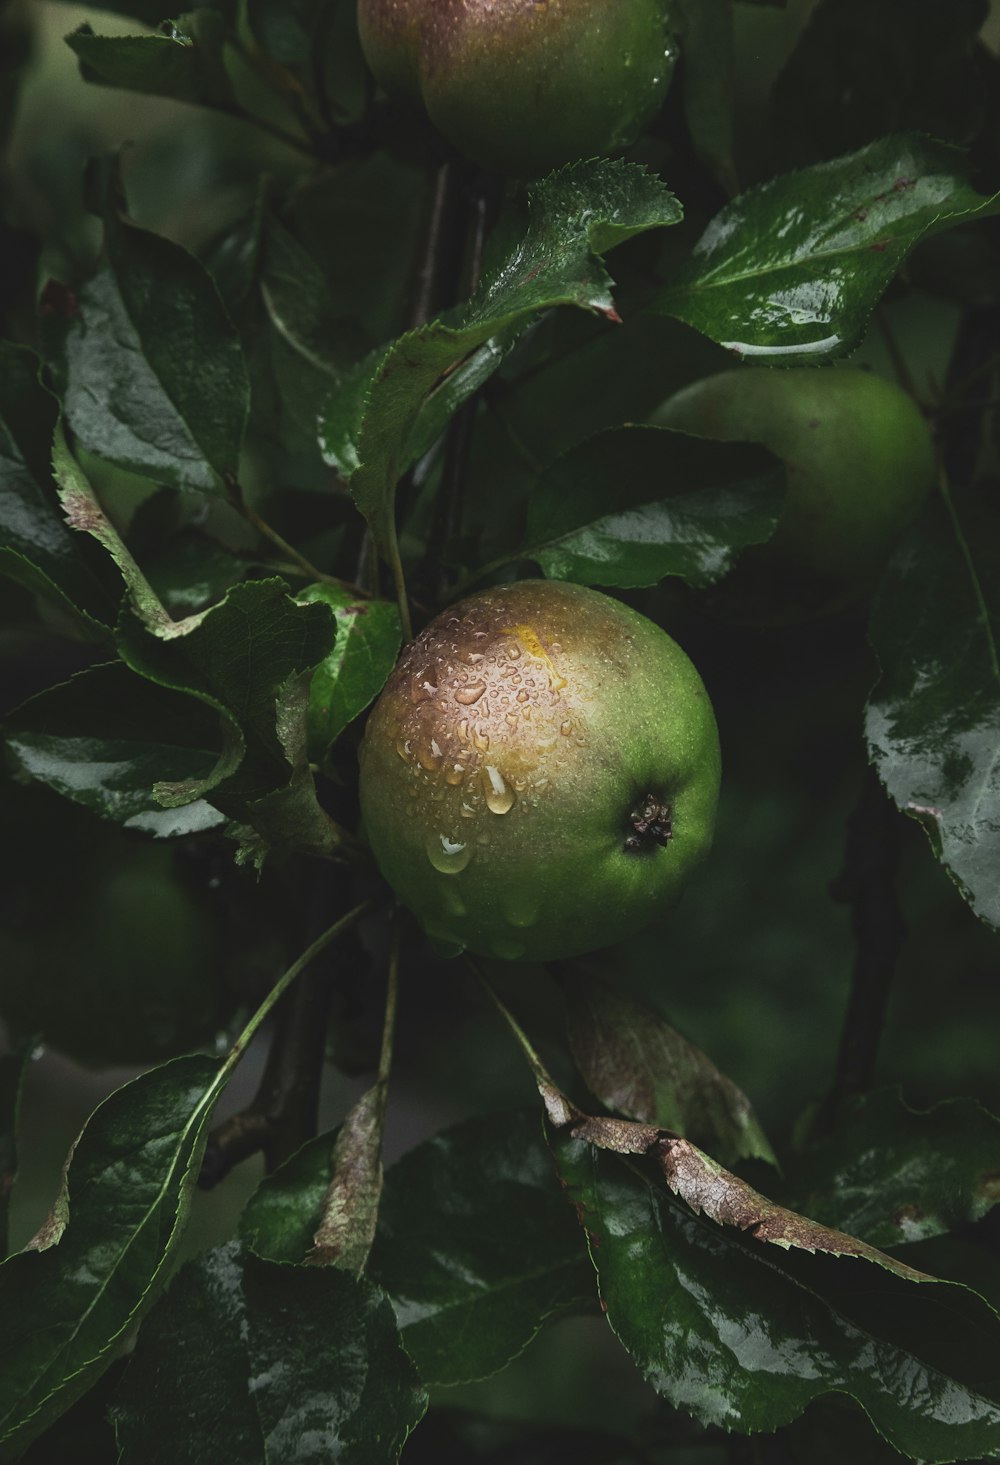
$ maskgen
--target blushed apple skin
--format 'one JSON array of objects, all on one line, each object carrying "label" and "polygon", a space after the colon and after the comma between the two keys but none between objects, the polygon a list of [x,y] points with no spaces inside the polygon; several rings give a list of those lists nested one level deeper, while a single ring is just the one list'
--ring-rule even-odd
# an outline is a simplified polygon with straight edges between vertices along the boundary
[{"label": "blushed apple skin", "polygon": [[744,368],[715,374],[680,390],[658,409],[651,420],[657,424],[713,439],[760,442],[785,462],[788,478],[786,510],[772,539],[743,553],[733,575],[719,586],[717,605],[738,602],[738,611],[762,623],[809,618],[842,610],[871,592],[898,537],[928,498],[935,480],[935,452],[926,422],[912,398],[888,379],[854,368]]},{"label": "blushed apple skin", "polygon": [[[719,787],[720,755],[714,714],[700,677],[683,651],[654,623],[610,597],[580,586],[539,579],[497,587],[460,602],[437,618],[407,647],[369,719],[360,751],[363,824],[380,869],[402,902],[417,914],[429,935],[450,946],[506,959],[550,960],[597,949],[622,940],[671,906],[710,846]],[[672,836],[666,844],[627,850],[631,811],[651,794],[671,808]]]},{"label": "blushed apple skin", "polygon": [[359,0],[358,21],[362,47],[375,77],[388,92],[422,103],[435,126],[458,150],[484,167],[520,177],[534,177],[570,161],[615,151],[632,143],[662,105],[675,65],[675,51],[667,29],[665,0]]}]

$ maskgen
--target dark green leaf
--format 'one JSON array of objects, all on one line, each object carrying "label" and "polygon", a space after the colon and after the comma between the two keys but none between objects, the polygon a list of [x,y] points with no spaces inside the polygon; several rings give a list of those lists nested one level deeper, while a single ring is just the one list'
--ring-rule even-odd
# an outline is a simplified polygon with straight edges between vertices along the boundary
[{"label": "dark green leaf", "polygon": [[86,563],[79,541],[70,533],[60,513],[49,469],[49,456],[58,413],[57,401],[38,382],[38,363],[29,351],[8,342],[0,342],[0,571],[30,588],[50,596],[104,624],[113,622],[116,607]]},{"label": "dark green leaf", "polygon": [[668,576],[678,576],[699,589],[718,581],[730,568],[741,549],[770,538],[779,519],[784,493],[784,473],[770,453],[754,444],[722,444],[655,427],[630,427],[613,430],[582,443],[550,468],[530,502],[526,541],[519,556],[535,560],[548,576],[590,585],[649,586]]},{"label": "dark green leaf", "polygon": [[344,367],[343,333],[331,295],[322,272],[310,254],[272,213],[264,219],[262,289],[263,300],[272,324],[296,354],[325,380],[323,384],[327,393]]},{"label": "dark green leaf", "polygon": [[523,1112],[472,1119],[433,1137],[388,1170],[369,1273],[392,1295],[404,1342],[426,1382],[454,1383],[493,1374],[523,1349],[551,1315],[592,1294],[572,1220],[554,1173],[552,1158],[543,1141],[537,1113]]},{"label": "dark green leaf", "polygon": [[224,478],[235,473],[246,418],[249,388],[240,343],[211,278],[200,263],[179,246],[109,213],[106,222],[107,263],[77,293],[75,313],[67,324],[63,348],[65,379],[65,417],[79,441],[98,456],[122,468],[180,488],[221,493]]},{"label": "dark green leaf", "polygon": [[298,1268],[265,1261],[230,1243],[185,1266],[143,1329],[114,1414],[124,1465],[216,1465],[222,1460],[264,1464],[278,1459],[307,1464],[385,1465],[395,1459],[426,1408],[426,1394],[400,1342],[389,1301],[377,1286],[335,1268]]},{"label": "dark green leaf", "polygon": [[316,668],[311,683],[309,713],[309,752],[313,761],[322,762],[328,750],[343,730],[380,692],[396,660],[401,642],[401,631],[397,606],[383,601],[360,601],[347,590],[318,583],[297,596],[300,603],[318,601],[329,606],[336,617],[337,638],[332,650]]},{"label": "dark green leaf", "polygon": [[858,344],[873,308],[917,240],[965,221],[996,212],[996,199],[982,196],[970,186],[963,152],[912,133],[883,138],[850,155],[775,178],[740,195],[711,222],[677,276],[657,297],[654,308],[685,321],[737,355],[792,364],[848,351]]},{"label": "dark green leaf", "polygon": [[[494,369],[515,336],[540,311],[563,303],[583,307],[616,319],[610,279],[597,256],[641,232],[677,222],[681,212],[675,200],[657,179],[637,168],[602,160],[565,168],[534,186],[526,228],[484,276],[477,293],[451,325],[438,321],[406,335],[365,363],[333,399],[320,429],[324,456],[350,481],[353,494],[383,550],[388,542],[395,486],[399,478],[443,426],[462,396],[450,389],[449,378],[488,343]],[[479,367],[467,375],[466,388],[472,392],[489,372],[480,357]],[[441,411],[435,394],[446,392],[446,411]]]},{"label": "dark green leaf", "polygon": [[790,1171],[791,1205],[818,1220],[861,1237],[880,1248],[925,1240],[983,1218],[1000,1200],[1000,1121],[972,1100],[953,1100],[921,1113],[908,1108],[897,1090],[886,1090],[853,1100],[840,1112],[834,1132],[811,1146]]},{"label": "dark green leaf", "polygon": [[813,160],[855,148],[890,133],[914,129],[949,142],[969,143],[984,115],[984,76],[975,59],[974,41],[989,11],[989,0],[955,0],[944,6],[933,0],[824,0],[814,8],[774,89],[776,116],[792,160]]},{"label": "dark green leaf", "polygon": [[743,1158],[758,1158],[776,1164],[775,1156],[746,1096],[705,1055],[648,1008],[587,975],[583,970],[575,970],[566,985],[568,1036],[575,1061],[587,1085],[603,1104],[633,1119],[682,1134],[729,1165]]},{"label": "dark green leaf", "polygon": [[866,709],[866,733],[870,756],[895,804],[923,825],[935,850],[974,911],[991,926],[1000,926],[1000,685],[1000,521],[993,498],[983,495],[956,513],[949,504],[932,504],[890,563],[873,614],[870,635],[883,672]]},{"label": "dark green leaf", "polygon": [[248,1202],[241,1219],[240,1234],[247,1246],[257,1255],[266,1260],[294,1264],[303,1263],[311,1247],[321,1214],[322,1206],[333,1172],[333,1150],[336,1136],[334,1132],[321,1135],[308,1142],[260,1183]]},{"label": "dark green leaf", "polygon": [[929,1462],[994,1452],[1000,1445],[1000,1389],[993,1364],[1000,1341],[1000,1319],[974,1292],[928,1278],[919,1282],[872,1267],[860,1259],[778,1251],[727,1226],[720,1229],[695,1216],[617,1158],[571,1139],[557,1138],[560,1170],[586,1226],[608,1321],[649,1382],[673,1404],[706,1423],[745,1433],[775,1429],[798,1417],[811,1401],[839,1392],[857,1399],[887,1438],[906,1453]]},{"label": "dark green leaf", "polygon": [[85,23],[65,39],[79,59],[84,80],[238,113],[239,109],[223,60],[224,22],[219,13],[203,7],[184,16],[182,26],[171,26],[169,35],[131,36],[99,36]]},{"label": "dark green leaf", "polygon": [[223,754],[219,717],[204,703],[178,695],[136,676],[119,662],[83,671],[68,682],[30,700],[5,721],[6,742],[23,772],[115,823],[161,836],[189,834],[218,825],[224,816],[200,798],[180,808],[164,808],[153,792],[161,785],[208,786]]},{"label": "dark green leaf", "polygon": [[61,1194],[48,1221],[28,1248],[0,1266],[0,1461],[11,1461],[86,1389],[121,1349],[129,1330],[154,1299],[182,1232],[213,1106],[227,1075],[207,1057],[188,1057],[157,1068],[117,1091],[98,1108],[74,1149]]}]

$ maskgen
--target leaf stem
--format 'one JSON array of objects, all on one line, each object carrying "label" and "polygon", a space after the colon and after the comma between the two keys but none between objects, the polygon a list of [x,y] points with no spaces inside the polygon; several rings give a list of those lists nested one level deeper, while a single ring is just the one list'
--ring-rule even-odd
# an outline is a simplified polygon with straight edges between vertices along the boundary
[{"label": "leaf stem", "polygon": [[470,957],[466,956],[467,964],[492,1004],[504,1021],[518,1044],[532,1072],[539,1089],[544,1093],[546,1089],[558,1094],[559,1090],[524,1031],[500,998],[479,967]]}]

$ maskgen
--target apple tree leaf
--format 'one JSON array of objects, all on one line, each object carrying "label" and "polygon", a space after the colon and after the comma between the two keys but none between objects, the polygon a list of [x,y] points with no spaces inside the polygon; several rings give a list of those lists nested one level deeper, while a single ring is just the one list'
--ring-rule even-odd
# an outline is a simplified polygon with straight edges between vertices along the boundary
[{"label": "apple tree leaf", "polygon": [[422,1417],[428,1401],[414,1366],[401,1345],[390,1303],[378,1285],[337,1268],[296,1267],[265,1260],[231,1242],[186,1265],[143,1327],[113,1414],[123,1465],[165,1465],[182,1460],[197,1465],[228,1459],[264,1464],[279,1458],[320,1465],[335,1459],[357,1465],[380,1465],[397,1460],[406,1438]]},{"label": "apple tree leaf", "polygon": [[311,681],[308,721],[309,756],[320,764],[343,729],[368,706],[381,691],[397,659],[401,642],[401,630],[397,606],[386,601],[359,599],[344,588],[319,583],[298,594],[298,603],[320,602],[329,606],[336,620],[336,640],[330,653],[317,666]]},{"label": "apple tree leaf", "polygon": [[675,223],[681,217],[678,203],[656,178],[636,166],[600,160],[564,167],[530,190],[528,219],[518,232],[511,228],[506,246],[487,269],[473,298],[446,320],[436,320],[404,336],[366,360],[333,397],[321,423],[321,444],[326,460],[345,477],[383,552],[389,540],[395,485],[404,471],[429,447],[460,403],[498,368],[511,342],[538,313],[557,305],[573,305],[617,320],[610,280],[599,256],[640,232]]},{"label": "apple tree leaf", "polygon": [[211,107],[235,115],[241,114],[224,62],[223,47],[226,27],[222,15],[204,6],[187,13],[170,26],[169,34],[134,36],[99,36],[86,21],[65,39],[79,60],[81,73],[86,81]]},{"label": "apple tree leaf", "polygon": [[888,792],[901,810],[922,824],[935,851],[971,908],[991,927],[1000,927],[1000,578],[1000,521],[994,500],[984,495],[956,506],[950,501],[934,503],[911,530],[887,569],[873,612],[869,634],[881,667],[881,677],[867,703],[865,727],[869,756]]},{"label": "apple tree leaf", "polygon": [[668,576],[678,576],[699,589],[724,577],[743,548],[769,539],[780,517],[784,496],[784,470],[771,454],[756,445],[718,443],[662,428],[637,426],[610,430],[580,444],[548,469],[529,503],[527,534],[518,555],[536,561],[548,576],[588,585],[649,586]]},{"label": "apple tree leaf", "polygon": [[851,154],[774,178],[739,195],[710,222],[684,265],[656,297],[652,308],[685,321],[739,356],[791,365],[847,352],[859,343],[872,310],[913,246],[928,235],[998,211],[1000,195],[986,197],[972,189],[963,152],[915,133],[885,137]]}]

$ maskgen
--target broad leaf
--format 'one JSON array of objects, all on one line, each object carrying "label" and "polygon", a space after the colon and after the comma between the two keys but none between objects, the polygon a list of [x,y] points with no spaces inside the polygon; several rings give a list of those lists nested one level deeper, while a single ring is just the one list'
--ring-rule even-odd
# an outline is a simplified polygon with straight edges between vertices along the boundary
[{"label": "broad leaf", "polygon": [[891,797],[902,810],[922,824],[935,851],[977,915],[991,926],[1000,926],[1000,570],[1000,519],[994,503],[983,496],[957,511],[937,503],[920,520],[889,565],[873,614],[869,633],[883,672],[867,706],[865,728],[870,757]]},{"label": "broad leaf", "polygon": [[519,1112],[472,1119],[441,1133],[408,1154],[387,1172],[370,1272],[392,1296],[404,1343],[426,1381],[449,1384],[486,1376],[497,1371],[524,1348],[550,1316],[593,1294],[569,1212],[562,1196],[536,1114]]},{"label": "broad leaf", "polygon": [[239,115],[239,107],[226,70],[223,52],[225,26],[222,16],[204,6],[185,15],[179,25],[171,25],[169,35],[161,33],[148,36],[99,36],[86,22],[65,39],[79,59],[84,80],[208,106]]},{"label": "broad leaf", "polygon": [[115,1420],[123,1465],[212,1464],[227,1458],[248,1465],[283,1459],[309,1464],[382,1465],[396,1460],[409,1433],[419,1421],[428,1402],[413,1365],[402,1348],[389,1302],[378,1286],[336,1268],[315,1269],[282,1265],[246,1253],[233,1242],[187,1265],[141,1331],[137,1349],[125,1376]]},{"label": "broad leaf", "polygon": [[713,219],[677,275],[657,296],[653,308],[687,322],[737,355],[789,364],[847,352],[858,344],[874,306],[914,245],[927,235],[997,211],[997,199],[982,196],[969,185],[967,164],[961,151],[912,133],[883,138],[855,153],[775,178],[738,196]]},{"label": "broad leaf", "polygon": [[668,576],[678,576],[699,589],[716,582],[730,569],[741,549],[768,539],[776,526],[783,502],[785,473],[769,453],[755,445],[718,443],[655,427],[629,427],[606,432],[579,445],[549,469],[530,502],[526,541],[518,553],[537,562],[548,576],[590,585],[649,586]]},{"label": "broad leaf", "polygon": [[308,724],[310,756],[320,763],[341,732],[380,692],[395,663],[402,642],[397,606],[381,601],[360,601],[347,590],[324,584],[317,584],[300,593],[297,598],[300,603],[320,602],[330,607],[336,619],[336,641],[331,651],[315,669],[311,683]]},{"label": "broad leaf", "polygon": [[925,1240],[982,1219],[1000,1200],[1000,1121],[971,1099],[952,1100],[922,1112],[907,1107],[897,1090],[886,1090],[853,1100],[843,1109],[831,1134],[811,1145],[789,1170],[790,1204],[827,1224],[844,1229],[882,1248]]},{"label": "broad leaf", "polygon": [[[362,364],[332,400],[320,429],[324,457],[350,481],[352,492],[384,551],[390,536],[393,498],[398,479],[443,429],[454,410],[496,368],[515,337],[541,310],[567,303],[617,319],[608,276],[598,256],[639,233],[678,221],[680,207],[659,181],[639,168],[603,161],[565,167],[531,190],[527,223],[485,275],[476,294],[448,325],[438,320],[403,337]],[[460,371],[462,386],[456,391],[451,379]]]},{"label": "broad leaf", "polygon": [[1000,1319],[974,1292],[915,1273],[897,1276],[859,1259],[779,1251],[729,1226],[719,1228],[698,1217],[620,1159],[561,1134],[556,1140],[563,1179],[586,1227],[608,1321],[649,1382],[675,1406],[691,1413],[703,1423],[745,1433],[775,1430],[797,1417],[815,1400],[844,1393],[858,1401],[897,1450],[929,1462],[992,1453],[1000,1447],[1000,1388],[994,1364],[1000,1342]]},{"label": "broad leaf", "polygon": [[673,1131],[708,1149],[726,1164],[750,1157],[776,1163],[774,1154],[745,1094],[698,1049],[649,1008],[576,969],[566,986],[568,1036],[574,1059],[589,1088],[604,1105],[638,1121]]},{"label": "broad leaf", "polygon": [[320,1221],[323,1203],[333,1172],[333,1152],[339,1130],[317,1136],[304,1144],[297,1152],[262,1180],[245,1207],[240,1224],[240,1236],[249,1249],[265,1260],[293,1264],[303,1263],[314,1243],[314,1236]]},{"label": "broad leaf", "polygon": [[202,265],[178,245],[140,228],[110,210],[105,219],[106,262],[95,276],[79,288],[62,343],[65,418],[77,439],[94,454],[120,467],[176,487],[220,493],[225,478],[235,474],[248,406],[248,380],[239,340],[212,281]]},{"label": "broad leaf", "polygon": [[80,543],[68,529],[59,510],[49,468],[49,457],[59,406],[38,380],[38,363],[29,351],[8,342],[0,342],[0,572],[104,624],[113,624],[116,606],[87,563]]},{"label": "broad leaf", "polygon": [[208,1121],[229,1072],[207,1057],[188,1057],[157,1068],[117,1091],[98,1108],[74,1148],[61,1194],[46,1225],[28,1248],[0,1265],[0,1461],[16,1460],[28,1444],[80,1396],[123,1347],[129,1330],[155,1298],[181,1234],[206,1137]]},{"label": "broad leaf", "polygon": [[23,772],[104,817],[125,826],[161,836],[190,834],[218,825],[225,817],[200,798],[180,808],[164,808],[153,792],[160,784],[208,788],[224,754],[219,716],[203,703],[167,690],[141,678],[118,662],[83,671],[66,683],[36,696],[11,715],[4,724],[6,743]]}]

